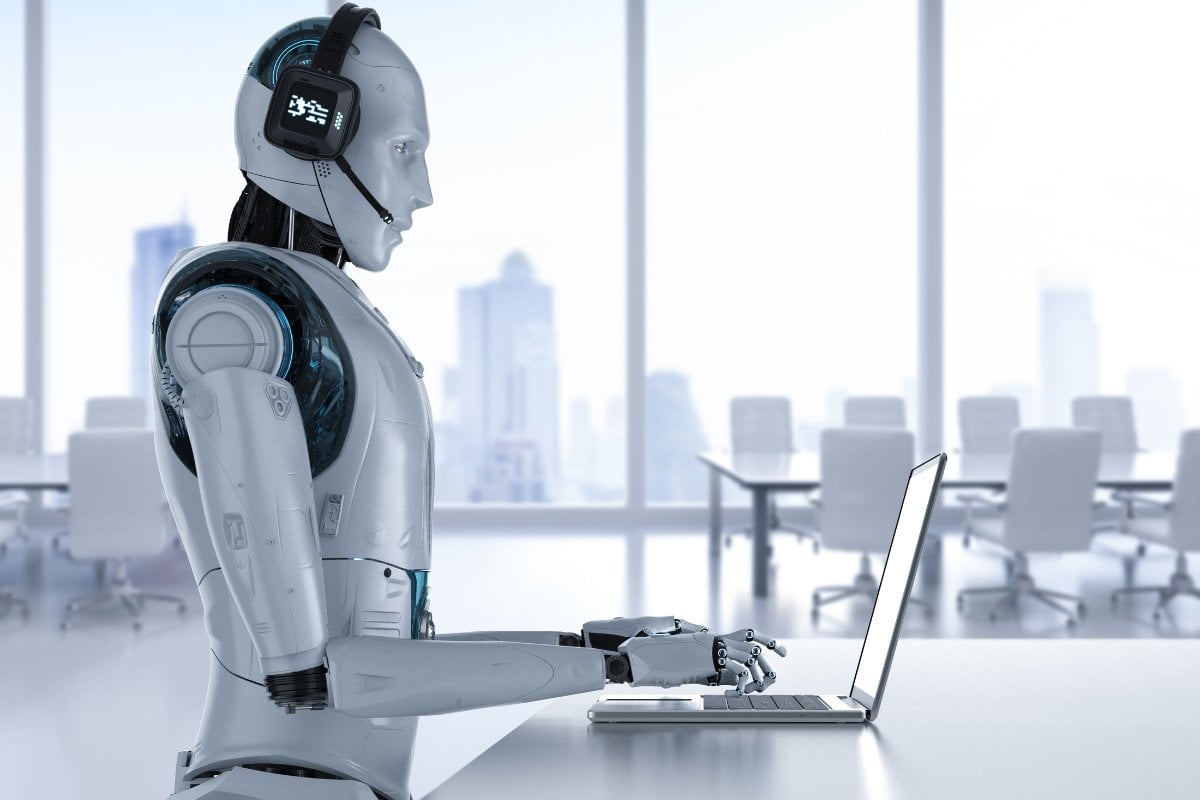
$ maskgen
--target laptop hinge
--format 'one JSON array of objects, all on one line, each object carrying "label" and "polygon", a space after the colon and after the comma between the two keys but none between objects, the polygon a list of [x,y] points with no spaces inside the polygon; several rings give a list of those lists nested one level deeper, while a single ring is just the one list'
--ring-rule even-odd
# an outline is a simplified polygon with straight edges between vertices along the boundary
[{"label": "laptop hinge", "polygon": [[871,709],[851,696],[841,696],[840,699],[844,700],[849,706],[857,706],[864,711],[867,720],[871,720]]}]

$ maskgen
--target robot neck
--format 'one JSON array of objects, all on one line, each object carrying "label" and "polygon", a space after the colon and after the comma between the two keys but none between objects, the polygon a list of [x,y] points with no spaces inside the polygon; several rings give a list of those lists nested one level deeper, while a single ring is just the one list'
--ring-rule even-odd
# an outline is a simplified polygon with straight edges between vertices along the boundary
[{"label": "robot neck", "polygon": [[232,211],[227,240],[249,242],[314,254],[342,268],[346,262],[345,250],[334,228],[302,214],[279,201],[247,179],[247,183]]}]

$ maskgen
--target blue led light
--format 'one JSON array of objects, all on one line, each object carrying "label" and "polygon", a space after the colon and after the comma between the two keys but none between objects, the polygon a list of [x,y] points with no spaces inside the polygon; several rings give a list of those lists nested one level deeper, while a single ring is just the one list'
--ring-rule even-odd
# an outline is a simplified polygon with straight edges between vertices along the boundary
[{"label": "blue led light", "polygon": [[307,46],[311,46],[315,49],[319,44],[319,39],[301,39],[289,45],[277,56],[272,65],[270,83],[270,89],[276,86],[282,65],[291,54],[300,47]]}]

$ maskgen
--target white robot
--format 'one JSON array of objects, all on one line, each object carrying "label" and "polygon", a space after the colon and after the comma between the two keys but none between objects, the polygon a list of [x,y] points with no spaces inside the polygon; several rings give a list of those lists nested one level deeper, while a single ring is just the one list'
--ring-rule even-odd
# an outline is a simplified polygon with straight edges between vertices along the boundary
[{"label": "white robot", "polygon": [[784,648],[748,629],[721,636],[669,616],[587,622],[578,633],[508,631],[436,636],[428,605],[433,481],[431,423],[420,363],[343,270],[344,263],[382,271],[416,210],[432,203],[424,157],[429,138],[421,81],[405,54],[383,33],[375,11],[346,4],[333,16],[303,20],[280,31],[256,54],[242,85],[236,109],[237,149],[247,185],[231,217],[229,242],[182,252],[164,281],[153,323],[152,371],[157,393],[156,442],[162,478],[201,594],[212,651],[206,705],[195,745],[179,755],[174,799],[220,798],[405,800],[418,716],[601,690],[609,680],[664,687],[692,683],[736,685],[732,692],[761,691],[775,678],[761,651]]}]

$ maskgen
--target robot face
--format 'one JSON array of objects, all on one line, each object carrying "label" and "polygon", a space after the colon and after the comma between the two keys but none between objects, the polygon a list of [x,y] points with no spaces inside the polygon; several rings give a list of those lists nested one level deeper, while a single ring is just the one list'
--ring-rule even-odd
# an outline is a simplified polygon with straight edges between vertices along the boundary
[{"label": "robot face", "polygon": [[327,173],[318,169],[318,178],[331,219],[354,265],[377,272],[387,266],[392,251],[402,240],[402,232],[411,227],[413,211],[433,203],[424,154],[430,139],[421,79],[401,50],[384,34],[374,28],[360,28],[341,73],[359,86],[361,113],[358,131],[344,154],[357,175],[394,218],[392,224],[385,224],[343,173],[335,167]]}]

